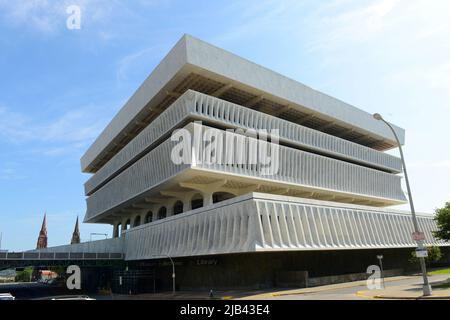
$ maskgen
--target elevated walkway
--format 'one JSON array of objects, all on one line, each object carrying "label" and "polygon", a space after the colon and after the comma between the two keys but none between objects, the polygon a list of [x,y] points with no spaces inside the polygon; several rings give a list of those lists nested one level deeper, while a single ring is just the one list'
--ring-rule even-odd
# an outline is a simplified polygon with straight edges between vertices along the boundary
[{"label": "elevated walkway", "polygon": [[47,261],[52,260],[56,261],[67,260],[122,260],[125,256],[121,253],[105,253],[83,252],[12,252],[10,253],[0,253],[0,261],[22,261],[26,260],[37,261]]},{"label": "elevated walkway", "polygon": [[36,265],[57,264],[69,264],[98,265],[107,265],[116,263],[124,260],[125,256],[122,248],[123,238],[115,238],[70,245],[57,246],[39,250],[33,250],[21,252],[4,252],[0,253],[0,269],[4,269],[10,267],[16,267]]}]

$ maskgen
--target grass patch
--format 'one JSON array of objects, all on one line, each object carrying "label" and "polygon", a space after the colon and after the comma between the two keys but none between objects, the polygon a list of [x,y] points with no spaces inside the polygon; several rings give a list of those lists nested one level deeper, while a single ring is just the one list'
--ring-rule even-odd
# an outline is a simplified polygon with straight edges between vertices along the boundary
[{"label": "grass patch", "polygon": [[450,274],[450,268],[446,268],[448,269],[442,269],[433,271],[428,273],[428,275],[441,275]]}]

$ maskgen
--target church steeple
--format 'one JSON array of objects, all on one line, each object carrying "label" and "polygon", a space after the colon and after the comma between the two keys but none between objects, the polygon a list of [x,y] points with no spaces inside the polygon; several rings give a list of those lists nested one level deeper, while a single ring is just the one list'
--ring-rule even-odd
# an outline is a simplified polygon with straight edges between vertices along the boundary
[{"label": "church steeple", "polygon": [[80,243],[80,236],[79,225],[78,216],[77,218],[74,230],[72,237],[71,244],[76,244]]},{"label": "church steeple", "polygon": [[41,228],[37,242],[37,246],[36,249],[40,249],[47,248],[48,236],[47,238],[46,220],[46,214],[44,214],[44,216]]}]

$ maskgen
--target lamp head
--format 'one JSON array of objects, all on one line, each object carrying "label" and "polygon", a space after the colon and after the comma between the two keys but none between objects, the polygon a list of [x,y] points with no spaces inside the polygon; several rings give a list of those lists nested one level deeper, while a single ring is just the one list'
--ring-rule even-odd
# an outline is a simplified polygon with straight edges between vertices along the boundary
[{"label": "lamp head", "polygon": [[376,114],[373,114],[373,118],[377,120],[383,120],[382,116],[378,113],[374,113]]}]

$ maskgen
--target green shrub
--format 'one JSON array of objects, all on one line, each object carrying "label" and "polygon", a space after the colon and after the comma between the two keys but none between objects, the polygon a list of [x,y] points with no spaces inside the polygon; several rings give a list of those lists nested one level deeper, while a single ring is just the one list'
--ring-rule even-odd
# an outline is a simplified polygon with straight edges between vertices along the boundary
[{"label": "green shrub", "polygon": [[34,268],[26,268],[22,271],[17,271],[16,274],[15,278],[15,282],[30,282],[32,277],[33,269]]},{"label": "green shrub", "polygon": [[450,202],[447,202],[443,208],[436,209],[434,219],[436,222],[438,230],[434,232],[433,233],[434,237],[441,240],[450,241]]}]

